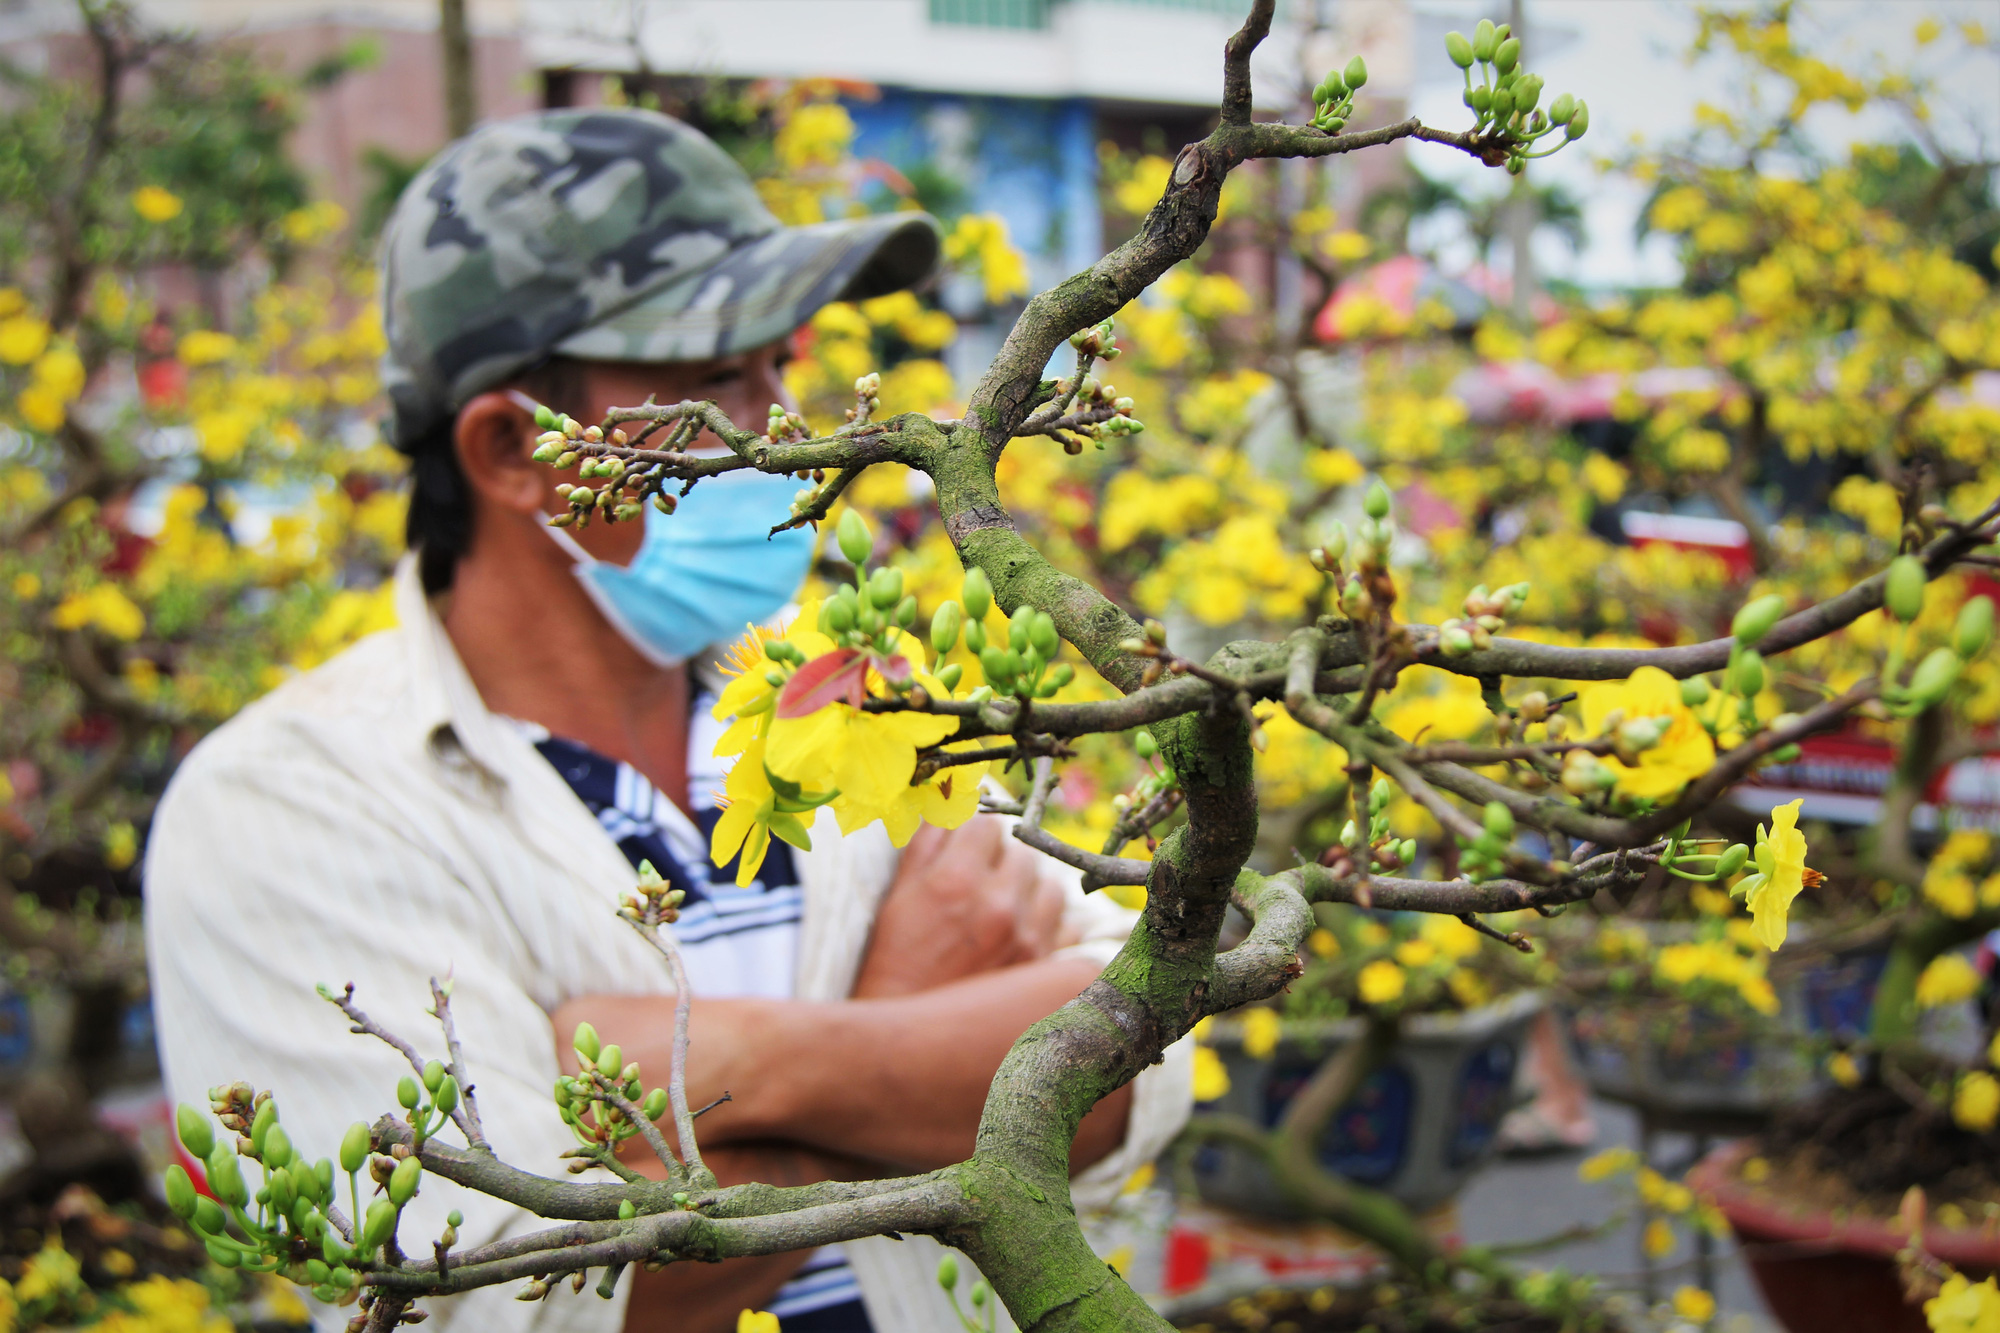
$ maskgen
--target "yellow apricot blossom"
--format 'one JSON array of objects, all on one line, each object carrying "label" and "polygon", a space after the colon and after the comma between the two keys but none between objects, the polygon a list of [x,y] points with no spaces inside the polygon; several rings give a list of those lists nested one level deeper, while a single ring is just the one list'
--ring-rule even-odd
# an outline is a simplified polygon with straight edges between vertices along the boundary
[{"label": "yellow apricot blossom", "polygon": [[169,190],[155,185],[147,185],[138,188],[131,195],[130,202],[135,212],[145,220],[156,224],[172,220],[183,211],[183,201]]},{"label": "yellow apricot blossom", "polygon": [[1406,974],[1395,962],[1385,958],[1377,959],[1363,967],[1357,976],[1357,992],[1364,1003],[1371,1005],[1384,1005],[1394,1002],[1403,995],[1406,985]]},{"label": "yellow apricot blossom", "polygon": [[1955,953],[1938,956],[1927,965],[1916,984],[1915,998],[1920,1008],[1931,1009],[1959,1003],[1972,997],[1979,989],[1980,979],[1976,970],[1963,956]]},{"label": "yellow apricot blossom", "polygon": [[1742,893],[1750,910],[1758,939],[1769,949],[1775,952],[1787,938],[1789,906],[1804,886],[1808,873],[1804,861],[1807,852],[1806,841],[1795,825],[1803,802],[1801,798],[1772,809],[1769,829],[1760,824],[1754,856],[1757,870],[1738,883],[1733,891]]},{"label": "yellow apricot blossom", "polygon": [[1254,1059],[1266,1059],[1277,1049],[1281,1031],[1281,1021],[1276,1011],[1270,1008],[1260,1006],[1244,1010],[1241,1021],[1241,1042],[1244,1053]]},{"label": "yellow apricot blossom", "polygon": [[1637,765],[1628,765],[1611,755],[1602,760],[1617,777],[1616,791],[1629,797],[1659,801],[1670,800],[1690,781],[1711,769],[1716,757],[1713,741],[1692,710],[1683,702],[1678,680],[1656,666],[1642,666],[1623,682],[1602,682],[1586,686],[1578,698],[1585,728],[1590,735],[1604,734],[1608,720],[1618,713],[1627,722],[1644,718],[1666,718],[1669,724],[1659,743],[1637,755]]},{"label": "yellow apricot blossom", "polygon": [[100,582],[63,600],[50,615],[51,624],[57,629],[78,630],[91,625],[113,638],[129,642],[138,638],[145,630],[145,614],[116,584]]},{"label": "yellow apricot blossom", "polygon": [[1925,1301],[1923,1309],[1931,1333],[2000,1333],[2000,1285],[1990,1276],[1975,1285],[1962,1274],[1953,1272],[1944,1281],[1937,1295]]},{"label": "yellow apricot blossom", "polygon": [[1952,1106],[1953,1119],[1961,1127],[1976,1133],[1987,1133],[2000,1118],[2000,1079],[1985,1071],[1972,1071],[1960,1076],[1954,1091]]}]

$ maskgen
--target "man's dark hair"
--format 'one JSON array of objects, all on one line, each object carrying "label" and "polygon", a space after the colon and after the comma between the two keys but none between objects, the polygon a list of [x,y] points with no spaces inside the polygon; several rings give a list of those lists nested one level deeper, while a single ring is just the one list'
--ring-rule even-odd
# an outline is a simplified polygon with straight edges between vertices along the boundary
[{"label": "man's dark hair", "polygon": [[[443,591],[452,585],[458,560],[469,550],[472,536],[473,512],[469,485],[455,451],[455,417],[419,440],[411,450],[411,493],[406,522],[406,543],[416,554],[421,584],[427,596]],[[498,388],[513,388],[560,413],[582,409],[585,388],[583,363],[568,358],[554,356]]]}]

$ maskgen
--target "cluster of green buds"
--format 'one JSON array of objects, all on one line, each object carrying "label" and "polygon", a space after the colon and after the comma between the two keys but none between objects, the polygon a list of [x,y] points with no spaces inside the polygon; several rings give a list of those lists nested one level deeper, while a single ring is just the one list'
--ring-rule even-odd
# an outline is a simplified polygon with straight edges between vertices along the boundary
[{"label": "cluster of green buds", "polygon": [[1448,656],[1458,657],[1491,647],[1491,636],[1504,631],[1507,619],[1521,611],[1533,586],[1524,581],[1489,592],[1484,585],[1476,586],[1462,602],[1463,618],[1456,617],[1445,620],[1440,627],[1440,650]]},{"label": "cluster of green buds", "polygon": [[[1367,843],[1374,871],[1379,873],[1405,869],[1415,864],[1417,852],[1415,839],[1396,840],[1391,833],[1388,811],[1394,795],[1394,788],[1387,780],[1377,779],[1370,787],[1367,800],[1369,826]],[[1343,827],[1340,836],[1341,844],[1350,848],[1355,844],[1357,831],[1355,820],[1349,819]]]},{"label": "cluster of green buds", "polygon": [[1078,355],[1079,364],[1084,364],[1091,358],[1113,361],[1119,357],[1121,350],[1115,343],[1114,321],[1108,317],[1098,324],[1072,335],[1068,342]]},{"label": "cluster of green buds", "polygon": [[880,406],[881,378],[879,373],[871,372],[857,378],[854,383],[856,406],[847,410],[845,419],[852,424],[865,424]]},{"label": "cluster of green buds", "polygon": [[[1307,553],[1310,563],[1339,587],[1338,604],[1342,613],[1352,620],[1367,620],[1375,611],[1375,599],[1369,589],[1369,579],[1386,573],[1396,530],[1389,517],[1393,503],[1385,485],[1378,480],[1371,483],[1363,498],[1364,518],[1352,543],[1345,523],[1333,522],[1327,540]],[[1352,550],[1355,567],[1351,572],[1343,565]]]},{"label": "cluster of green buds", "polygon": [[1331,133],[1339,133],[1353,114],[1353,93],[1366,83],[1368,76],[1365,60],[1357,55],[1341,70],[1330,71],[1322,82],[1312,89],[1314,114],[1309,123],[1312,127]]},{"label": "cluster of green buds", "polygon": [[[1518,175],[1529,158],[1545,157],[1583,136],[1589,125],[1588,105],[1565,92],[1544,110],[1537,108],[1545,81],[1521,67],[1521,40],[1511,35],[1509,26],[1481,19],[1471,39],[1456,30],[1445,35],[1447,54],[1465,73],[1464,104],[1475,113],[1474,134],[1484,131],[1509,140],[1507,169]],[[1534,143],[1561,130],[1562,138],[1542,151],[1530,151]],[[1473,81],[1473,65],[1479,66],[1480,82]]]},{"label": "cluster of green buds", "polygon": [[608,1098],[614,1094],[635,1108],[649,1120],[658,1121],[667,1113],[669,1098],[665,1088],[644,1089],[638,1062],[626,1062],[619,1045],[602,1043],[591,1024],[580,1023],[571,1042],[581,1072],[556,1078],[553,1095],[561,1118],[590,1153],[570,1162],[569,1171],[580,1172],[596,1164],[596,1155],[639,1133],[639,1125]]},{"label": "cluster of green buds", "polygon": [[[969,571],[963,588],[966,616],[962,631],[965,645],[979,660],[988,685],[994,694],[1026,700],[1051,698],[1075,679],[1074,667],[1054,661],[1063,645],[1052,616],[1027,602],[1018,607],[1010,619],[1004,643],[989,638],[982,618],[991,598],[990,583],[977,567]],[[943,653],[953,646],[952,626],[933,622],[933,647]],[[941,607],[940,617],[948,613]]]},{"label": "cluster of green buds", "polygon": [[[817,628],[834,640],[837,646],[888,655],[895,651],[895,632],[913,630],[918,620],[917,598],[905,593],[902,570],[884,565],[870,572],[866,563],[873,550],[873,537],[859,513],[850,508],[843,513],[836,527],[837,546],[854,568],[854,582],[838,586],[823,604]],[[795,667],[803,664],[803,654],[794,646],[774,639],[766,643],[766,653],[774,662]],[[906,691],[912,684],[906,679],[889,683]]]},{"label": "cluster of green buds", "polygon": [[1608,794],[1617,782],[1617,774],[1589,750],[1574,748],[1565,752],[1559,780],[1565,791],[1580,799]]},{"label": "cluster of green buds", "polygon": [[1119,793],[1113,796],[1111,803],[1115,812],[1121,816],[1133,809],[1144,805],[1176,785],[1177,777],[1168,761],[1164,757],[1156,739],[1148,729],[1140,728],[1134,735],[1134,749],[1144,768],[1145,774],[1130,793]]},{"label": "cluster of green buds", "polygon": [[[1094,375],[1085,374],[1078,385],[1071,411],[1076,414],[1109,410],[1114,414],[1104,421],[1078,423],[1065,429],[1095,442],[1098,449],[1104,449],[1105,438],[1132,435],[1144,432],[1145,425],[1132,415],[1135,406],[1133,398],[1118,395],[1115,385],[1100,382]],[[1065,439],[1065,451],[1073,456],[1082,453],[1081,440]],[[1058,383],[1059,392],[1067,392],[1068,384]]]},{"label": "cluster of green buds", "polygon": [[[1712,737],[1732,728],[1747,736],[1762,727],[1754,702],[1769,680],[1769,669],[1757,648],[1784,614],[1786,602],[1780,594],[1768,594],[1745,603],[1732,619],[1730,656],[1722,672],[1719,690],[1705,675],[1689,676],[1680,682],[1681,701],[1692,710]],[[1786,746],[1773,756],[1784,761],[1797,756],[1796,746]],[[1790,714],[1773,720],[1780,725],[1793,719]],[[1733,723],[1728,714],[1731,699],[1735,706]]]},{"label": "cluster of green buds", "polygon": [[1914,623],[1922,614],[1929,574],[1921,558],[1906,554],[1895,557],[1885,575],[1884,607],[1904,630],[1893,638],[1881,676],[1883,701],[1893,716],[1911,717],[1942,702],[1961,675],[1966,664],[1985,650],[1993,638],[1994,607],[1990,597],[1972,597],[1959,609],[1950,643],[1930,650],[1911,671],[1906,683],[1901,676]]},{"label": "cluster of green buds", "polygon": [[[771,444],[802,441],[812,438],[810,427],[803,417],[775,402],[770,405],[767,415],[766,429],[763,438]],[[879,376],[875,387],[879,390]]]},{"label": "cluster of green buds", "polygon": [[672,888],[649,860],[642,860],[638,868],[639,874],[635,889],[627,894],[619,909],[619,915],[630,921],[650,927],[672,923],[678,919],[678,910],[685,897],[684,891]]},{"label": "cluster of green buds", "polygon": [[607,436],[599,426],[583,426],[573,418],[538,404],[535,411],[536,424],[544,429],[531,456],[535,461],[548,463],[562,471],[577,469],[579,478],[586,482],[601,480],[610,483],[600,487],[562,483],[555,488],[569,509],[550,520],[555,527],[586,527],[594,516],[609,522],[628,521],[640,517],[649,490],[656,509],[671,515],[677,500],[661,491],[656,465],[629,466],[623,458],[590,452],[600,446],[626,447],[630,440],[623,430],[615,427]]},{"label": "cluster of green buds", "polygon": [[973,1310],[968,1314],[959,1305],[956,1290],[960,1277],[958,1260],[956,1254],[948,1253],[938,1262],[937,1277],[938,1284],[947,1294],[965,1333],[992,1333],[997,1324],[997,1303],[989,1286],[982,1280],[974,1282],[967,1295]]},{"label": "cluster of green buds", "polygon": [[[348,1176],[350,1205],[357,1220],[351,1233],[335,1223],[336,1163],[331,1159],[307,1160],[291,1143],[268,1091],[255,1093],[241,1082],[210,1089],[211,1111],[232,1137],[219,1139],[207,1116],[187,1104],[176,1108],[176,1134],[188,1154],[203,1162],[210,1195],[199,1194],[186,1170],[177,1163],[166,1169],[164,1184],[168,1206],[194,1230],[217,1265],[246,1271],[277,1273],[310,1287],[323,1302],[346,1304],[359,1297],[360,1274],[394,1238],[402,1210],[419,1190],[422,1164],[407,1145],[397,1145],[392,1156],[372,1157],[368,1126],[356,1122],[344,1135],[338,1168]],[[361,1212],[357,1176],[365,1166],[382,1195]],[[256,1163],[262,1179],[253,1193],[243,1174],[242,1159]],[[436,1061],[425,1075],[441,1091],[448,1079]],[[453,1213],[442,1244],[455,1244],[459,1214]]]},{"label": "cluster of green buds", "polygon": [[1162,622],[1149,618],[1143,624],[1143,637],[1123,640],[1119,643],[1119,650],[1151,659],[1142,671],[1141,686],[1149,686],[1155,683],[1168,668],[1169,656],[1166,651],[1166,628]]},{"label": "cluster of green buds", "polygon": [[1460,838],[1460,870],[1476,882],[1497,877],[1504,873],[1506,857],[1515,833],[1515,821],[1511,810],[1498,800],[1486,803],[1482,813],[1481,833],[1470,839]]}]

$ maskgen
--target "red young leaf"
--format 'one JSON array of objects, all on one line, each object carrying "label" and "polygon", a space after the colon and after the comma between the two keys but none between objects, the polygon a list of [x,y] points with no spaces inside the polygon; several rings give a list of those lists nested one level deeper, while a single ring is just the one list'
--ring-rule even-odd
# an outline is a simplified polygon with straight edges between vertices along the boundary
[{"label": "red young leaf", "polygon": [[872,657],[872,664],[885,681],[894,683],[908,680],[912,674],[912,666],[905,657],[898,655],[877,655]]},{"label": "red young leaf", "polygon": [[869,659],[853,649],[838,649],[808,662],[794,673],[780,693],[776,706],[776,716],[781,719],[792,719],[809,715],[830,702],[844,701],[858,708],[865,698],[865,675]]}]

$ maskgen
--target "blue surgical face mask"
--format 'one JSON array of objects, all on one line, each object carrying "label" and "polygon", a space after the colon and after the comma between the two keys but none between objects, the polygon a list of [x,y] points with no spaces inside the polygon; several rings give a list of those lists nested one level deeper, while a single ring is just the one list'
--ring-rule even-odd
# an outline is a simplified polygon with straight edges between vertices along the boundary
[{"label": "blue surgical face mask", "polygon": [[801,527],[770,535],[770,529],[787,517],[799,484],[789,476],[744,469],[701,480],[669,517],[647,503],[644,508],[645,533],[639,552],[624,568],[594,559],[562,528],[546,529],[574,559],[573,573],[612,625],[644,656],[663,668],[679,664],[706,647],[735,640],[749,623],[764,623],[791,601],[808,571],[815,543],[813,530]]}]

